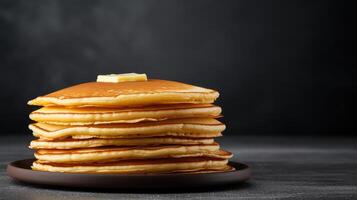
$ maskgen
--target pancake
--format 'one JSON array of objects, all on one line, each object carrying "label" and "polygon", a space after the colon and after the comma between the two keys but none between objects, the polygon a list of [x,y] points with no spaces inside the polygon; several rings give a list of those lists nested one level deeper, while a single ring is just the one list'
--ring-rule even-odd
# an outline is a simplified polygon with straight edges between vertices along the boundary
[{"label": "pancake", "polygon": [[64,106],[96,106],[100,107],[107,106],[137,106],[157,104],[166,104],[189,103],[199,104],[206,103],[212,103],[220,95],[217,91],[173,81],[151,79],[147,81],[139,81],[115,83],[93,82],[85,83],[66,88],[46,95],[38,97],[28,102],[29,105],[46,106],[51,106],[55,105]]},{"label": "pancake", "polygon": [[70,164],[46,163],[45,164],[38,161],[34,162],[32,168],[34,170],[46,171],[55,172],[78,173],[120,173],[124,174],[141,173],[178,173],[182,172],[191,173],[217,172],[222,171],[230,171],[234,169],[231,166],[227,165],[228,161],[227,159],[219,159],[213,158],[200,157],[196,158],[175,158],[161,159],[139,160],[121,161],[109,163],[105,163],[97,164],[94,163],[90,164],[80,164],[76,165]]},{"label": "pancake", "polygon": [[28,101],[29,105],[44,106],[30,114],[30,118],[37,123],[28,125],[37,139],[31,142],[30,147],[35,150],[34,156],[37,160],[32,165],[33,170],[74,173],[123,173],[127,174],[144,173],[200,173],[223,172],[235,169],[228,165],[228,159],[234,155],[230,152],[221,150],[219,144],[214,141],[225,129],[225,125],[217,120],[221,115],[221,107],[212,104],[220,94],[214,90],[173,81],[147,79],[146,74],[112,74],[98,76],[97,82],[92,82],[75,85]]},{"label": "pancake", "polygon": [[[210,138],[219,137],[223,135],[220,133],[210,133],[206,134],[186,133],[170,133],[172,132],[168,133],[150,134],[144,135],[140,135],[132,136],[134,135],[122,136],[105,136],[97,135],[99,136],[77,135],[73,136],[70,138],[77,139],[90,139],[94,138],[107,139],[119,139],[126,138],[124,139],[130,138],[134,138],[161,137],[168,137],[166,136],[179,137],[194,138],[199,139]],[[47,140],[49,138],[42,138]]]},{"label": "pancake", "polygon": [[219,149],[219,144],[209,144],[207,145],[165,145],[146,147],[139,146],[135,147],[108,147],[76,149],[63,150],[53,149],[40,149],[35,152],[35,157],[39,160],[48,162],[59,163],[77,163],[100,162],[106,162],[116,160],[144,159],[161,158],[169,158],[192,157],[197,157],[202,156],[220,158],[228,158],[233,157],[231,153]]},{"label": "pancake", "polygon": [[117,139],[113,138],[109,139],[68,139],[56,141],[51,141],[43,140],[39,139],[31,141],[30,148],[35,149],[66,149],[87,148],[93,147],[112,146],[142,146],[165,145],[176,145],[181,144],[181,145],[204,144],[213,144],[214,140],[211,138],[206,138],[196,139],[192,138],[170,137],[154,137],[150,138],[132,138],[124,139],[126,138]]},{"label": "pancake", "polygon": [[177,105],[160,105],[127,109],[129,108],[98,108],[94,107],[76,108],[54,107],[43,107],[31,113],[29,118],[35,121],[61,125],[85,125],[98,124],[121,123],[135,123],[143,121],[160,121],[168,119],[180,118],[205,117],[215,118],[219,116],[221,112],[221,107],[210,104],[179,104]]},{"label": "pancake", "polygon": [[156,122],[142,122],[130,124],[110,124],[102,125],[80,126],[68,126],[40,123],[30,124],[29,127],[33,132],[34,136],[50,140],[66,138],[70,137],[79,139],[92,138],[131,138],[165,136],[199,137],[200,138],[215,137],[220,136],[222,131],[225,129],[225,125],[215,119],[209,118],[193,118],[189,119],[175,119]]}]

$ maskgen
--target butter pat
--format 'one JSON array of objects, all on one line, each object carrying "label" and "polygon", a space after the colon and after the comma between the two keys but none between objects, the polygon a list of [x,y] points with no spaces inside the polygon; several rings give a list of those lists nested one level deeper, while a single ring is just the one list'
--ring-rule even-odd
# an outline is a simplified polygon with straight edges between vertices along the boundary
[{"label": "butter pat", "polygon": [[97,82],[106,82],[117,83],[122,82],[139,81],[147,81],[147,75],[145,74],[129,73],[126,73],[122,74],[116,74],[102,75],[98,75],[97,78]]}]

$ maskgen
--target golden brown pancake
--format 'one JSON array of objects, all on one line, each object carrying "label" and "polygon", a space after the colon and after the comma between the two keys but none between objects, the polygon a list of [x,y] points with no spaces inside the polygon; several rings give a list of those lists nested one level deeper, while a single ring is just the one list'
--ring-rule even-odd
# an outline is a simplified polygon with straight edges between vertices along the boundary
[{"label": "golden brown pancake", "polygon": [[67,126],[39,123],[29,125],[29,127],[33,132],[34,136],[47,139],[59,139],[71,137],[84,139],[85,138],[128,138],[145,137],[168,136],[196,137],[203,138],[220,136],[222,131],[225,129],[225,125],[219,122],[218,120],[209,118],[188,118],[186,119],[175,119],[156,122],[143,122],[128,124],[110,124],[102,125],[80,126]]},{"label": "golden brown pancake", "polygon": [[34,149],[37,161],[33,163],[32,170],[75,173],[198,173],[221,172],[235,169],[228,165],[228,159],[232,157],[232,153],[222,150],[213,138],[220,136],[226,126],[214,118],[220,117],[221,108],[212,104],[219,95],[218,91],[173,81],[137,79],[124,78],[119,83],[107,82],[111,80],[118,81],[119,75],[100,76],[97,80],[102,82],[92,82],[76,85],[39,97],[28,102],[29,105],[45,106],[29,114],[30,118],[38,123],[28,125],[37,139],[31,142],[30,148]]},{"label": "golden brown pancake", "polygon": [[173,81],[151,79],[147,81],[139,81],[115,83],[93,82],[85,83],[66,88],[35,99],[28,102],[29,105],[48,106],[58,105],[61,106],[97,106],[101,107],[106,106],[137,106],[157,104],[166,104],[189,103],[199,104],[206,103],[212,103],[220,95],[217,91]]},{"label": "golden brown pancake", "polygon": [[35,156],[38,160],[56,163],[76,163],[99,162],[105,162],[115,160],[145,159],[160,158],[168,158],[191,157],[197,157],[201,156],[221,158],[229,158],[233,155],[228,152],[219,149],[219,144],[209,144],[207,145],[167,145],[144,147],[100,147],[94,148],[72,149],[67,150],[49,149],[40,149],[36,151]]},{"label": "golden brown pancake", "polygon": [[44,107],[35,111],[30,114],[30,119],[40,122],[62,125],[84,125],[99,124],[122,123],[135,123],[143,121],[160,121],[168,119],[183,118],[190,118],[195,117],[202,118],[207,117],[214,118],[219,117],[221,110],[220,106],[215,106],[211,104],[180,104],[176,105],[159,105],[127,109],[129,108],[100,108],[92,107],[76,108],[54,107]]},{"label": "golden brown pancake", "polygon": [[77,164],[48,163],[42,163],[39,161],[34,162],[32,168],[34,170],[46,171],[55,172],[78,173],[123,173],[127,174],[136,173],[180,173],[184,172],[189,173],[220,172],[234,170],[231,166],[227,165],[228,161],[227,159],[221,159],[205,157],[191,157],[189,158],[175,158],[157,159],[139,160],[119,161],[107,163],[99,163]]},{"label": "golden brown pancake", "polygon": [[67,149],[88,148],[92,147],[115,146],[140,146],[175,145],[181,145],[204,144],[213,144],[214,140],[211,138],[196,138],[174,137],[154,137],[150,138],[119,138],[102,139],[98,138],[86,139],[72,139],[70,138],[62,140],[47,140],[39,139],[31,141],[30,148],[35,149]]}]

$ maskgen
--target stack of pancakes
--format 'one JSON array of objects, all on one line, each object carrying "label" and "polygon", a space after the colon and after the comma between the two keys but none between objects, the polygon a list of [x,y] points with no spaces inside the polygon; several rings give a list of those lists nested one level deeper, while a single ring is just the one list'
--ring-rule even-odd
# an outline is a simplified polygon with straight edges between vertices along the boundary
[{"label": "stack of pancakes", "polygon": [[221,136],[221,132],[225,129],[225,125],[215,119],[220,117],[221,107],[212,104],[219,95],[216,91],[200,87],[172,81],[150,79],[146,81],[132,81],[115,83],[99,82],[91,82],[72,86],[29,101],[29,105],[44,106],[30,114],[30,118],[36,122],[29,126],[37,140],[32,141],[30,147],[35,150],[36,160],[31,167],[35,170],[58,172],[83,173],[163,173],[186,172],[198,173],[234,170],[228,163],[228,159],[232,157],[232,153],[220,149],[220,145],[213,141],[215,137]]}]

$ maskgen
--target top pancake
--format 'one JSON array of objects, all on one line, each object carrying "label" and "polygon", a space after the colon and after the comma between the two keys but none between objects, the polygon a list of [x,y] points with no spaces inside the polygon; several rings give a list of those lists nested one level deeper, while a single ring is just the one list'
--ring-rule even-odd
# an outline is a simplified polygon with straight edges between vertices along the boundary
[{"label": "top pancake", "polygon": [[100,107],[107,106],[121,106],[125,107],[140,106],[156,104],[196,103],[213,103],[219,95],[217,91],[173,81],[151,79],[147,81],[122,82],[118,83],[92,82],[77,85],[70,87],[42,96],[36,98],[28,102],[29,105],[48,106],[96,106]]}]

